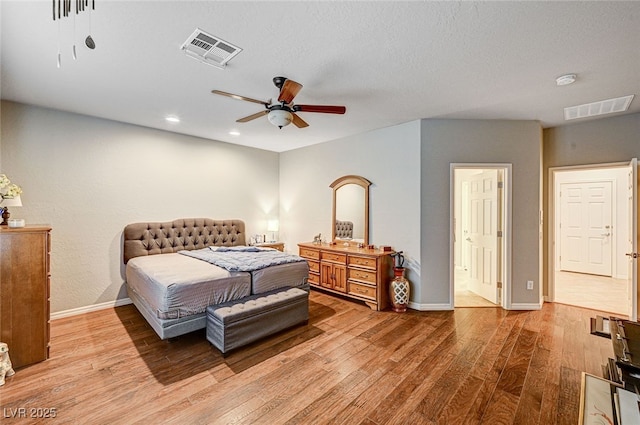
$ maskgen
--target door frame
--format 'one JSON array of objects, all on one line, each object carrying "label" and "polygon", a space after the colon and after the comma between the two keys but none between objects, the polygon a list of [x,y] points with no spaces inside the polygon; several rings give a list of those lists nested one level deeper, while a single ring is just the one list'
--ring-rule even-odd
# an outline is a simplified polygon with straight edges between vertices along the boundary
[{"label": "door frame", "polygon": [[502,227],[503,234],[501,242],[501,256],[500,267],[502,279],[501,304],[496,304],[504,309],[511,309],[511,274],[512,252],[512,163],[450,163],[450,248],[449,252],[450,264],[449,276],[450,278],[450,299],[451,309],[455,309],[455,204],[455,171],[458,169],[494,169],[503,171],[503,188],[500,206],[502,210]]},{"label": "door frame", "polygon": [[[557,254],[556,249],[556,239],[558,236],[556,226],[556,186],[557,182],[556,173],[566,171],[594,170],[608,168],[621,168],[630,166],[629,160],[621,162],[590,164],[550,167],[548,171],[548,229],[547,252],[547,294],[544,298],[546,302],[555,302],[555,274]],[[631,300],[631,312],[629,319],[634,321],[637,320],[637,301]],[[637,280],[632,281],[632,293],[637,294]],[[629,233],[633,230],[629,228]]]}]

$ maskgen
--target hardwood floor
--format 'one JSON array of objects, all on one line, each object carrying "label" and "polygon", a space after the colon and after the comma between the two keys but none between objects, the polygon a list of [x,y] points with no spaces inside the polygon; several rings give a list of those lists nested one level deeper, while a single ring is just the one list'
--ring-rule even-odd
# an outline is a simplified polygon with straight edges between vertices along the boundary
[{"label": "hardwood floor", "polygon": [[[0,390],[4,424],[35,423],[60,424],[328,424],[577,424],[581,371],[601,375],[600,365],[613,353],[610,340],[589,335],[589,319],[597,312],[559,304],[545,304],[541,311],[505,311],[501,309],[460,308],[452,312],[375,312],[364,306],[311,291],[309,324],[288,330],[222,357],[206,340],[202,330],[169,342],[160,340],[132,305],[52,321],[51,357],[47,361],[20,369]],[[29,415],[55,408],[55,418],[33,420]]]},{"label": "hardwood floor", "polygon": [[629,311],[629,296],[628,283],[626,279],[616,279],[609,277],[577,273],[559,271],[555,273],[555,302],[587,308],[595,308],[612,314],[618,317],[628,317]]},{"label": "hardwood floor", "polygon": [[493,303],[470,290],[470,277],[468,271],[456,270],[454,280],[454,305],[456,308],[461,307],[488,307],[501,308],[501,306]]}]

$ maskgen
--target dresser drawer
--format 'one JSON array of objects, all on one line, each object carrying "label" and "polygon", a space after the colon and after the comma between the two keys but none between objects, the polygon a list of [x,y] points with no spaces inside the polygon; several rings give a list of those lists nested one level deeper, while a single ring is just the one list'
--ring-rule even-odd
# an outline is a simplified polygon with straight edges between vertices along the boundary
[{"label": "dresser drawer", "polygon": [[367,282],[375,285],[377,281],[376,276],[377,278],[375,271],[371,271],[349,268],[348,273],[348,279],[353,280],[357,280]]},{"label": "dresser drawer", "polygon": [[319,260],[320,258],[320,251],[306,248],[300,248],[300,253],[299,255],[304,258],[314,259]]},{"label": "dresser drawer", "polygon": [[353,266],[372,269],[376,269],[376,259],[372,258],[352,256],[349,256],[348,264],[349,266]]},{"label": "dresser drawer", "polygon": [[367,298],[372,300],[376,300],[376,287],[373,287],[361,284],[349,280],[349,294],[356,295],[360,297]]},{"label": "dresser drawer", "polygon": [[320,284],[320,278],[319,273],[312,273],[310,272],[308,276],[308,283],[310,284],[319,286]]},{"label": "dresser drawer", "polygon": [[309,271],[312,272],[319,273],[320,271],[320,267],[319,262],[315,261],[308,260],[307,262],[309,267]]},{"label": "dresser drawer", "polygon": [[346,260],[347,258],[346,254],[342,254],[330,252],[322,252],[321,255],[321,259],[325,261],[329,261],[335,263],[346,264]]}]

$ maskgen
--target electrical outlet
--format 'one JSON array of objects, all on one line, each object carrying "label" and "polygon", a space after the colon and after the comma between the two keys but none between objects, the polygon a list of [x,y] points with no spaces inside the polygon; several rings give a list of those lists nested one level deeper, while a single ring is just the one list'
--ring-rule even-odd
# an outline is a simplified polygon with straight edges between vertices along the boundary
[{"label": "electrical outlet", "polygon": [[533,290],[533,281],[529,280],[527,282],[527,290]]}]

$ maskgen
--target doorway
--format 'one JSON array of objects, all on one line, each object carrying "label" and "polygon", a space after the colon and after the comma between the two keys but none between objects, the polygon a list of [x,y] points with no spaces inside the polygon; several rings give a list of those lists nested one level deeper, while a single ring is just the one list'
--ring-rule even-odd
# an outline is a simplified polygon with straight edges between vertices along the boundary
[{"label": "doorway", "polygon": [[573,167],[561,167],[550,169],[549,191],[550,243],[548,300],[603,311],[636,320],[636,280],[629,266],[629,260],[625,253],[632,252],[635,236],[633,213],[635,202],[635,160],[630,163],[601,164]]},{"label": "doorway", "polygon": [[511,206],[510,186],[511,164],[451,164],[451,265],[450,274],[451,298],[453,307],[500,307],[507,308],[510,290],[510,216]]}]

